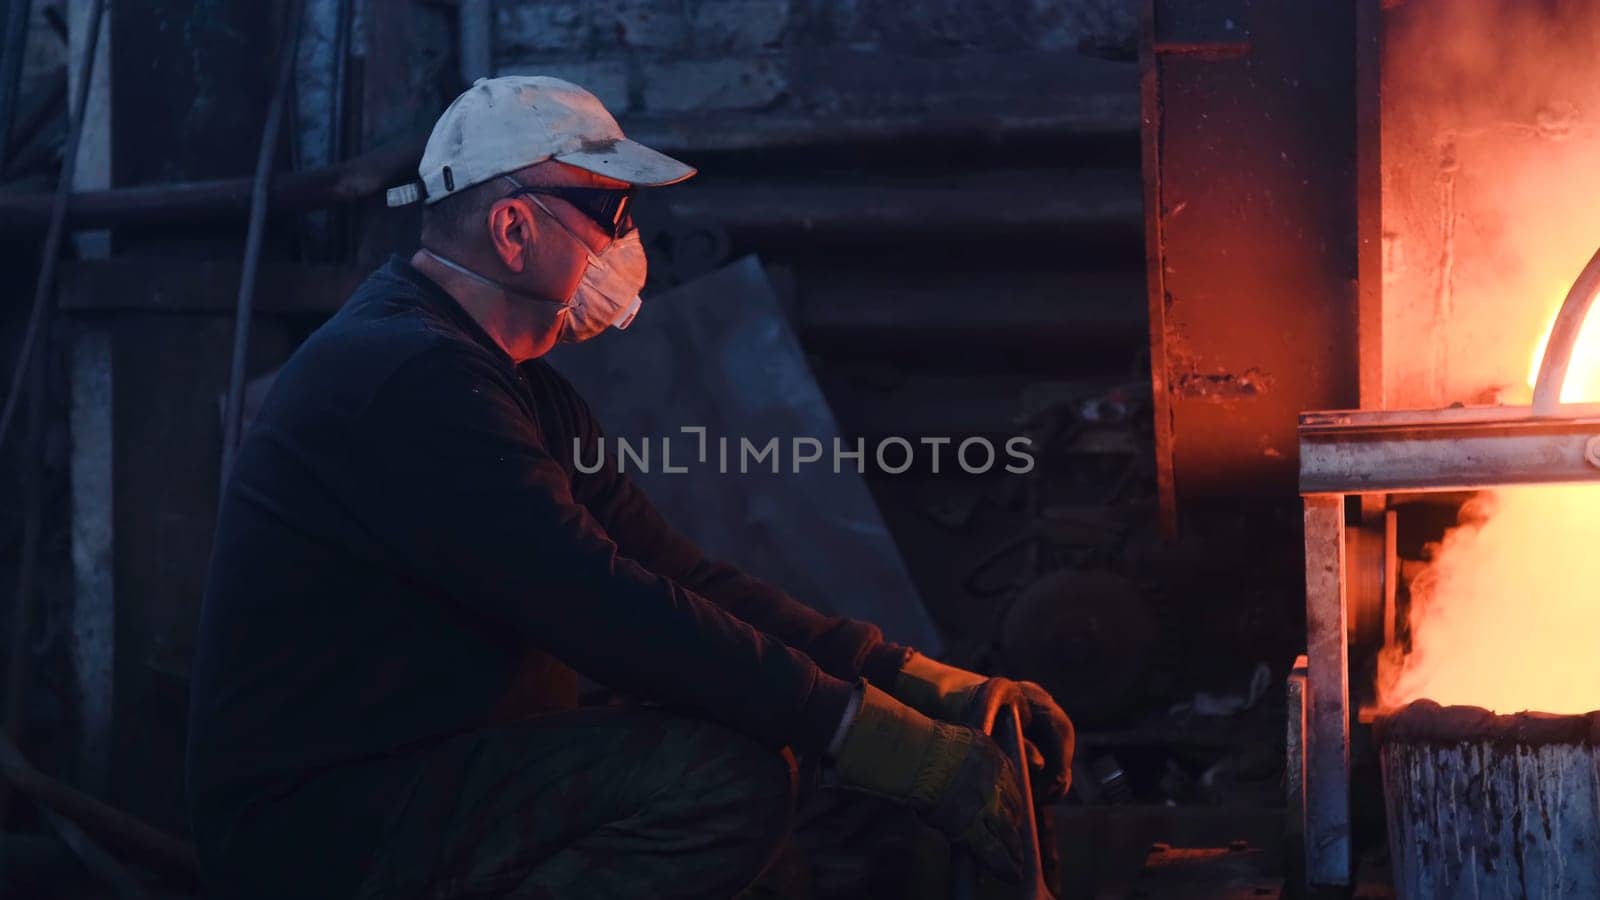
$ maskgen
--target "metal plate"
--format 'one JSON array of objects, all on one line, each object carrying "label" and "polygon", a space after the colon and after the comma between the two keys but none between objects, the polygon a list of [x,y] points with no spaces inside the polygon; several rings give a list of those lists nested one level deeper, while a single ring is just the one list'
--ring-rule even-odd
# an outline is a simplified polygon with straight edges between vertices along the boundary
[{"label": "metal plate", "polygon": [[1280,4],[1219,0],[1152,0],[1146,20],[1143,85],[1149,312],[1158,476],[1167,527],[1178,510],[1199,510],[1207,500],[1283,496],[1294,483],[1296,443],[1291,424],[1298,409],[1357,404],[1355,14],[1351,4]]},{"label": "metal plate", "polygon": [[[628,471],[669,521],[715,557],[726,559],[820,609],[875,622],[889,638],[937,654],[941,641],[862,477],[848,461],[842,472],[833,471],[831,448],[840,431],[758,260],[752,255],[668,292],[648,297],[635,323],[626,332],[611,331],[579,347],[565,346],[550,355],[551,362],[579,388],[612,439],[620,437],[636,447],[646,438],[655,457],[649,471]],[[745,436],[758,446],[774,436],[781,440],[780,472],[761,465],[739,472],[738,441]],[[825,448],[823,461],[793,468],[789,442],[796,437],[814,437]],[[663,437],[669,439],[672,465],[687,471],[666,473],[660,457]],[[685,427],[705,427],[708,453],[701,462],[699,436],[679,430]],[[729,439],[728,470],[719,463],[718,441]]]}]

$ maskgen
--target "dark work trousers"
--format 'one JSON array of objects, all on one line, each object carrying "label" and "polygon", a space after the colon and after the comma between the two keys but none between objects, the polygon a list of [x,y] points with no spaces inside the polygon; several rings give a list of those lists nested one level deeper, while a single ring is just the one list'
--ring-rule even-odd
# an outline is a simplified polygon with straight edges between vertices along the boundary
[{"label": "dark work trousers", "polygon": [[713,722],[651,708],[608,705],[552,714],[464,735],[377,762],[326,773],[285,796],[256,807],[230,840],[233,877],[252,896],[294,889],[297,896],[325,896],[318,879],[328,874],[331,894],[369,898],[771,898],[918,897],[946,879],[948,848],[905,807],[859,792],[818,785],[815,765],[799,765],[787,751],[773,751]]}]

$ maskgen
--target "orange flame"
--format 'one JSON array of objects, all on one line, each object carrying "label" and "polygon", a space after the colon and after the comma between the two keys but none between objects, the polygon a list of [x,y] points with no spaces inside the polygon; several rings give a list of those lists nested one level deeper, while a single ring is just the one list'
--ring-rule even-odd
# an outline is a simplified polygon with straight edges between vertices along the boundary
[{"label": "orange flame", "polygon": [[[1571,715],[1600,709],[1600,655],[1594,644],[1600,632],[1600,485],[1504,488],[1483,493],[1462,508],[1459,525],[1446,534],[1426,568],[1411,583],[1410,654],[1397,647],[1386,647],[1379,668],[1380,706],[1390,710],[1424,697],[1441,703],[1480,706],[1502,714],[1530,710]],[[1600,316],[1591,316],[1582,327],[1561,395],[1563,402],[1600,402]],[[1549,334],[1548,326],[1533,357],[1529,385],[1535,379]]]}]

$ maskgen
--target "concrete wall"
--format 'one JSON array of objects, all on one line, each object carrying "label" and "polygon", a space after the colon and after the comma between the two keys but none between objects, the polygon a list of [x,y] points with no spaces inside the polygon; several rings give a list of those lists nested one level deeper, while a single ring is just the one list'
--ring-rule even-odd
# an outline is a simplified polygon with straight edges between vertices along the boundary
[{"label": "concrete wall", "polygon": [[873,0],[557,0],[544,3],[499,2],[495,11],[495,65],[501,73],[543,73],[568,78],[593,90],[618,114],[676,114],[693,111],[772,110],[815,113],[913,111],[944,105],[980,105],[1003,97],[1017,104],[1047,106],[1052,92],[1073,88],[1039,81],[1038,70],[1076,55],[1079,46],[1132,47],[1137,4],[1134,0],[942,0],[922,4]]}]

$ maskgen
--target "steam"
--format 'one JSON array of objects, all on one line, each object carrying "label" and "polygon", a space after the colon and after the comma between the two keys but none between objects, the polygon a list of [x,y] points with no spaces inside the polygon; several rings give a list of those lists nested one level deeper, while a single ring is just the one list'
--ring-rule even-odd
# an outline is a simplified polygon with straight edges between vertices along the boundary
[{"label": "steam", "polygon": [[[1560,485],[1505,488],[1481,493],[1462,507],[1458,523],[1435,548],[1429,565],[1410,583],[1410,653],[1392,645],[1384,650],[1379,667],[1379,704],[1389,710],[1426,697],[1442,704],[1480,706],[1501,714],[1527,710],[1574,714],[1600,709],[1600,528],[1600,485]],[[1563,402],[1600,401],[1600,317],[1591,315],[1580,331],[1562,394]],[[1545,349],[1542,342],[1532,355],[1530,387]]]},{"label": "steam", "polygon": [[[1576,0],[1412,0],[1386,9],[1383,117],[1385,406],[1434,407],[1498,397],[1505,402],[1527,402],[1524,374],[1536,370],[1546,334],[1566,291],[1600,241],[1600,5]],[[1411,588],[1409,651],[1388,646],[1379,661],[1379,700],[1390,710],[1419,699],[1513,712],[1584,713],[1600,707],[1600,486],[1540,486],[1487,491],[1466,505]],[[1561,399],[1600,402],[1600,316],[1591,316],[1582,331]]]},{"label": "steam", "polygon": [[1442,704],[1481,706],[1501,714],[1532,710],[1555,713],[1584,713],[1600,708],[1600,654],[1595,647],[1600,631],[1600,486],[1539,486],[1504,489],[1481,495],[1462,509],[1463,524],[1447,533],[1429,567],[1413,581],[1410,613],[1411,653],[1402,657],[1396,648],[1387,649],[1380,665],[1380,705],[1392,709],[1426,697]]},{"label": "steam", "polygon": [[1381,150],[1384,242],[1384,404],[1388,408],[1434,408],[1500,396],[1507,402],[1522,401],[1522,376],[1562,297],[1600,242],[1600,4],[1570,0],[1408,0],[1385,12]]},{"label": "steam", "polygon": [[[1600,655],[1594,643],[1600,636],[1600,485],[1558,485],[1506,488],[1483,492],[1461,508],[1458,525],[1446,533],[1425,569],[1410,583],[1410,653],[1394,646],[1385,648],[1379,663],[1379,698],[1381,707],[1392,710],[1424,697],[1443,704],[1480,706],[1498,713],[1534,711],[1571,714],[1600,710]],[[1581,328],[1561,395],[1563,402],[1600,402],[1600,316],[1591,315]],[[1528,379],[1530,389],[1546,347],[1542,340],[1531,356]]]}]

